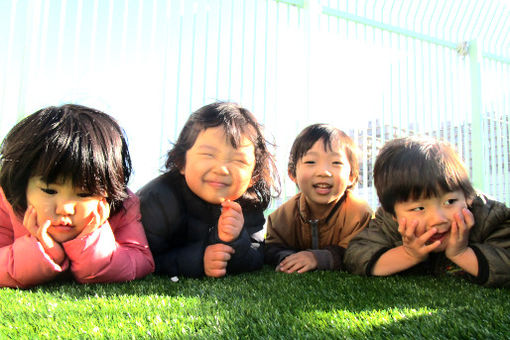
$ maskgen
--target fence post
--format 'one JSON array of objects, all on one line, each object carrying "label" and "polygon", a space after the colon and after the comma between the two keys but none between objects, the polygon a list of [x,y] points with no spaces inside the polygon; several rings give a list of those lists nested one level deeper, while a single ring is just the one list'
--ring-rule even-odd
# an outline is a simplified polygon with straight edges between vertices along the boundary
[{"label": "fence post", "polygon": [[307,121],[313,116],[313,104],[318,96],[316,94],[317,90],[317,79],[318,75],[315,71],[317,60],[317,54],[318,44],[317,40],[319,27],[319,17],[321,14],[321,6],[318,0],[303,0],[304,18],[304,34],[306,50],[306,96],[305,100]]},{"label": "fence post", "polygon": [[472,111],[471,116],[471,139],[472,175],[472,182],[475,188],[484,192],[486,188],[483,171],[484,160],[483,153],[485,149],[486,142],[483,137],[482,124],[482,98],[481,67],[480,65],[482,56],[477,40],[472,40],[469,45],[470,78],[471,88],[471,107]]}]

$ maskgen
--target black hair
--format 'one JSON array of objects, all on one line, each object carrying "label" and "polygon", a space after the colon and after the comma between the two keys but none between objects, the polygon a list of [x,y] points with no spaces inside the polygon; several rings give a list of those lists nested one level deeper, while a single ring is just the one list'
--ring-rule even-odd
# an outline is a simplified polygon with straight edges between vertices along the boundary
[{"label": "black hair", "polygon": [[394,207],[395,203],[441,195],[443,193],[461,190],[467,200],[474,195],[475,191],[469,179],[468,173],[462,161],[449,143],[430,138],[406,137],[392,140],[386,143],[378,155],[374,167],[374,184],[376,188],[379,200],[383,208],[388,212],[395,215]]},{"label": "black hair", "polygon": [[30,177],[39,176],[49,184],[64,179],[71,179],[72,185],[95,195],[105,196],[111,207],[112,214],[116,213],[122,202],[128,195],[126,186],[132,171],[131,161],[124,132],[112,117],[100,111],[83,106],[71,104],[67,104],[59,107],[47,107],[27,116],[13,127],[2,142],[0,149],[0,184],[7,199],[17,213],[21,214],[27,209],[26,191]]},{"label": "black hair", "polygon": [[332,151],[332,141],[338,141],[343,148],[350,164],[351,170],[350,176],[353,182],[347,189],[352,189],[356,184],[359,177],[359,149],[351,138],[341,130],[330,125],[326,124],[314,124],[304,128],[294,141],[289,155],[288,170],[289,174],[296,178],[296,166],[299,161],[313,146],[318,141],[322,139],[325,151]]},{"label": "black hair", "polygon": [[194,144],[200,132],[208,128],[222,126],[229,141],[234,148],[238,148],[242,137],[245,136],[253,143],[255,152],[255,165],[252,175],[252,185],[242,197],[241,200],[247,200],[258,206],[259,205],[264,209],[268,206],[273,193],[279,194],[279,179],[272,154],[268,151],[268,142],[264,137],[261,126],[250,111],[235,103],[227,102],[216,102],[204,106],[191,114],[181,131],[177,141],[167,154],[166,167],[167,172],[178,172],[184,168],[186,160],[186,153]]}]

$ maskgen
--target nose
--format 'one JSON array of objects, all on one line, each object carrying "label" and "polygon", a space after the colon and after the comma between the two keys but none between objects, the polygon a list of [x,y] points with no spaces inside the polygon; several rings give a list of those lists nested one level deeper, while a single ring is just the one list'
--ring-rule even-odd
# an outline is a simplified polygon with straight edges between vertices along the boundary
[{"label": "nose", "polygon": [[62,201],[57,204],[56,213],[56,214],[61,215],[74,215],[75,211],[75,202],[70,200],[65,200],[67,201]]},{"label": "nose", "polygon": [[224,163],[219,163],[215,166],[214,171],[215,173],[219,175],[228,175],[229,173],[229,171],[227,165]]},{"label": "nose", "polygon": [[318,169],[317,175],[321,177],[331,177],[332,175],[332,174],[329,167],[326,165],[320,165],[320,167]]},{"label": "nose", "polygon": [[430,227],[439,226],[443,224],[448,223],[448,219],[447,216],[444,211],[443,208],[439,207],[435,207],[435,208],[430,210],[429,213],[429,223],[428,223]]}]

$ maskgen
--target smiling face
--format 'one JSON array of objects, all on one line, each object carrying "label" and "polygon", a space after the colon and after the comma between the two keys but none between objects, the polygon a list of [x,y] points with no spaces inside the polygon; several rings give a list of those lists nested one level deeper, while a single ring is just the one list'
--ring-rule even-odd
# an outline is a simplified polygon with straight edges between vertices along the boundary
[{"label": "smiling face", "polygon": [[208,128],[200,132],[194,144],[186,153],[186,159],[184,168],[180,171],[184,176],[189,187],[197,196],[210,203],[219,204],[227,199],[234,200],[240,197],[244,194],[251,184],[252,175],[255,165],[255,156],[253,143],[247,138],[243,136],[240,141],[238,149],[233,147],[226,137],[223,127],[219,126],[218,127]]},{"label": "smiling face", "polygon": [[410,199],[404,202],[399,202],[394,204],[395,214],[395,219],[398,220],[405,217],[408,223],[416,220],[420,221],[417,228],[425,232],[434,227],[437,228],[437,233],[430,238],[427,243],[432,243],[438,240],[442,242],[433,252],[440,252],[445,250],[449,239],[451,226],[454,219],[454,214],[460,214],[462,217],[462,209],[467,207],[466,200],[462,190],[445,193],[442,193],[438,196],[433,196],[429,198],[421,198],[416,200]]},{"label": "smiling face", "polygon": [[329,204],[339,199],[344,193],[347,187],[353,184],[353,180],[351,174],[351,167],[347,157],[343,146],[337,141],[332,141],[330,151],[325,145],[323,140],[319,139],[303,156],[296,164],[296,176],[289,175],[299,188],[304,195],[312,214],[316,218],[323,218],[322,214],[327,210]]},{"label": "smiling face", "polygon": [[92,216],[98,209],[99,202],[106,200],[101,196],[97,196],[93,195],[73,186],[70,181],[54,183],[47,183],[39,177],[30,177],[26,192],[27,202],[28,206],[33,206],[37,214],[37,223],[40,228],[48,219],[52,223],[48,230],[48,234],[56,241],[60,243],[68,241],[76,238],[91,220]]}]

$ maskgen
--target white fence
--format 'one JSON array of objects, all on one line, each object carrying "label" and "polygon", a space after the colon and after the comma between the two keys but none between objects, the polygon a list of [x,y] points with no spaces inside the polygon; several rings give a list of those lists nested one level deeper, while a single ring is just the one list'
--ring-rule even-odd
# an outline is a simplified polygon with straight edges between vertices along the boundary
[{"label": "white fence", "polygon": [[135,170],[130,186],[135,190],[159,173],[165,155],[189,114],[204,104],[217,100],[233,100],[249,108],[264,125],[279,147],[276,151],[284,189],[280,202],[295,192],[295,185],[286,179],[287,155],[293,139],[302,128],[314,122],[331,123],[352,134],[364,152],[360,191],[375,207],[377,202],[371,181],[371,167],[379,147],[389,138],[410,134],[431,134],[453,142],[469,167],[476,187],[510,204],[509,150],[510,80],[510,10],[508,4],[499,0],[481,1],[340,1],[208,0],[201,1],[167,0],[14,0],[0,3],[0,138],[4,135],[18,119],[44,106],[73,102],[95,107],[115,116],[127,132]]}]

